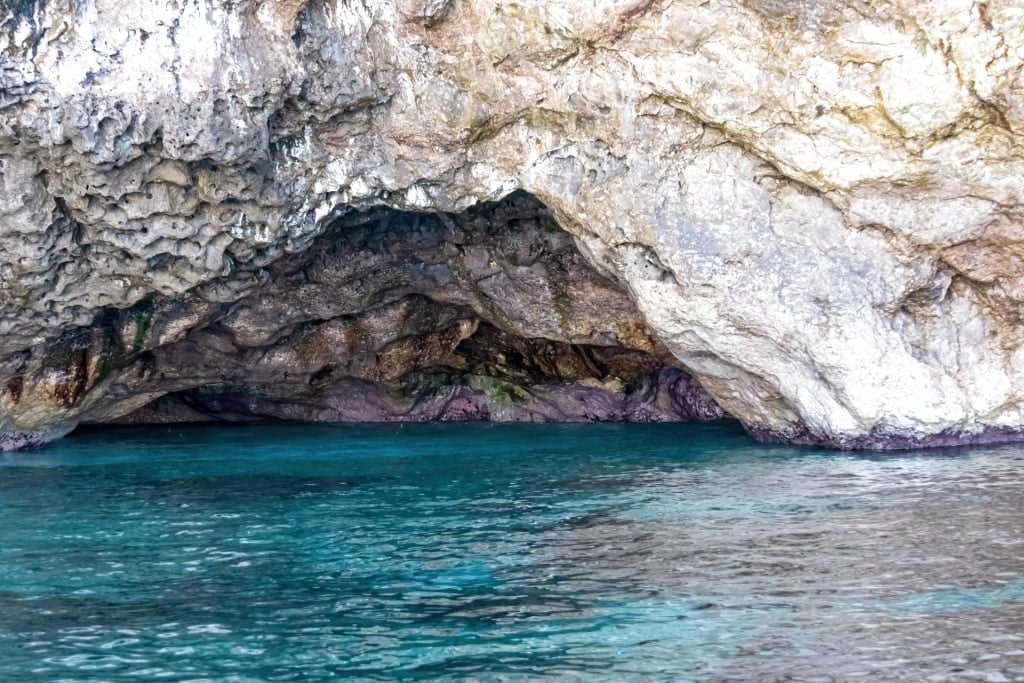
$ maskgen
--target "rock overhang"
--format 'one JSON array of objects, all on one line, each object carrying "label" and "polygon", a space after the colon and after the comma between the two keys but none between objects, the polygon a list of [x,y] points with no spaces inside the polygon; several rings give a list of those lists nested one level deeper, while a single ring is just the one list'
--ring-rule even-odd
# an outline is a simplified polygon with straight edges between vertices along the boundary
[{"label": "rock overhang", "polygon": [[[68,8],[38,2],[1,15],[5,104],[0,136],[5,201],[0,205],[2,370],[13,379],[26,349],[51,343],[67,330],[90,326],[100,309],[130,309],[152,293],[171,299],[199,292],[208,306],[177,324],[177,334],[261,287],[272,264],[312,245],[342,207],[456,212],[524,188],[545,203],[557,223],[571,232],[590,264],[625,287],[649,331],[717,400],[756,434],[839,445],[919,443],[1013,436],[1024,422],[1018,388],[1024,363],[1017,312],[1021,298],[1019,64],[1011,6],[921,8],[902,4],[867,10],[846,5],[737,3],[710,5],[604,2],[583,13],[569,3],[466,2],[353,4],[313,2],[166,5],[151,12],[138,3],[87,1]],[[43,411],[6,410],[0,428],[46,432]],[[69,382],[51,373],[44,388]]]}]

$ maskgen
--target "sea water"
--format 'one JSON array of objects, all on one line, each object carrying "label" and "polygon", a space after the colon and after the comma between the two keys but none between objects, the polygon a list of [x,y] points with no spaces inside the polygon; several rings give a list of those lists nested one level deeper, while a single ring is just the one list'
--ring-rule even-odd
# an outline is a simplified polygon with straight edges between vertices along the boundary
[{"label": "sea water", "polygon": [[1024,680],[1024,449],[1017,446],[889,454],[855,454],[757,445],[733,425],[276,425],[122,428],[80,433],[42,450],[0,458],[0,682],[26,681],[655,680],[675,681]]}]

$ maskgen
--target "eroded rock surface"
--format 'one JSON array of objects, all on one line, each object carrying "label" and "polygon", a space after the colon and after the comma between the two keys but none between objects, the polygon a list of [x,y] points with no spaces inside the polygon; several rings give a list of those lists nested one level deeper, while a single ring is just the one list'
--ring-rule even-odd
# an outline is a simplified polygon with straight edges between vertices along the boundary
[{"label": "eroded rock surface", "polygon": [[309,249],[279,258],[250,276],[260,283],[238,300],[232,278],[215,281],[182,296],[150,295],[127,309],[104,308],[91,323],[21,353],[3,398],[13,414],[36,418],[51,431],[6,438],[9,449],[35,444],[82,422],[152,422],[266,418],[329,421],[499,420],[504,421],[708,420],[722,417],[722,410],[664,348],[649,336],[633,303],[620,286],[593,270],[583,259],[572,238],[556,226],[549,212],[532,197],[520,193],[458,214],[427,214],[384,210],[352,213],[335,219]]},{"label": "eroded rock surface", "polygon": [[[501,378],[517,386],[577,386],[610,381],[606,353],[647,353],[647,390],[685,368],[721,406],[763,438],[863,447],[1015,438],[1024,424],[1022,326],[1024,234],[1020,227],[1024,177],[1024,10],[1011,2],[716,2],[451,0],[220,2],[68,0],[0,5],[0,435],[12,446],[49,439],[82,419],[111,420],[167,392],[185,392],[164,408],[331,418],[358,414],[344,403],[370,381],[366,403],[385,414],[408,413],[410,396],[483,414],[482,404],[435,388],[486,395],[471,377]],[[550,291],[559,276],[518,273],[495,291],[466,286],[465,266],[477,277],[491,272],[475,253],[399,240],[425,264],[401,297],[366,298],[322,289],[329,305],[303,298],[306,264],[360,262],[369,211],[455,214],[519,190],[539,200],[608,282],[620,282],[638,311],[612,321],[596,306],[569,319],[550,296],[518,310],[505,291]],[[598,371],[493,370],[496,356],[478,353],[484,339],[496,351],[548,343],[554,357],[586,356]],[[392,344],[423,359],[412,366],[355,354],[332,360],[295,351],[302,333],[334,346],[351,343],[361,325],[375,330],[374,353]],[[293,410],[280,393],[286,366],[308,379],[333,363],[319,390],[303,389]],[[590,282],[597,276],[574,260],[571,281]],[[613,326],[634,321],[641,346]],[[447,416],[448,408],[424,409],[423,417]],[[324,257],[351,230],[343,251]]]}]

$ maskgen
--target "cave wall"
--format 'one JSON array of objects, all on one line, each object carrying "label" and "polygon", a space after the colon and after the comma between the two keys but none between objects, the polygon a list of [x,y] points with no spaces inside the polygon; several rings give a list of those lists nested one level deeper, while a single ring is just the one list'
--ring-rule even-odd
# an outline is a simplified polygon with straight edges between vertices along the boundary
[{"label": "cave wall", "polygon": [[45,428],[7,439],[8,447],[26,445],[81,423],[150,423],[217,420],[278,419],[336,422],[454,420],[525,421],[665,421],[718,419],[724,413],[662,345],[652,338],[622,286],[595,271],[581,256],[574,239],[555,224],[548,209],[527,194],[517,192],[502,200],[479,205],[457,215],[382,210],[341,214],[304,250],[281,257],[252,275],[260,284],[236,301],[230,276],[178,297],[152,294],[129,308],[104,307],[90,323],[18,354],[19,364],[0,396],[12,414],[41,414]]},{"label": "cave wall", "polygon": [[[112,419],[131,402],[78,386],[147,350],[181,343],[274,280],[275,265],[307,252],[345,218],[375,210],[455,214],[524,189],[544,205],[594,269],[628,293],[647,332],[727,410],[761,437],[852,447],[950,443],[1016,438],[1024,422],[1019,386],[1024,375],[1020,307],[1024,295],[1021,131],[1023,114],[1021,10],[1009,2],[739,2],[400,0],[379,3],[291,0],[276,2],[49,0],[0,7],[0,381],[0,430],[11,444],[47,438],[67,428],[71,413]],[[140,336],[152,303],[168,321]],[[551,341],[591,344],[568,335]]]}]

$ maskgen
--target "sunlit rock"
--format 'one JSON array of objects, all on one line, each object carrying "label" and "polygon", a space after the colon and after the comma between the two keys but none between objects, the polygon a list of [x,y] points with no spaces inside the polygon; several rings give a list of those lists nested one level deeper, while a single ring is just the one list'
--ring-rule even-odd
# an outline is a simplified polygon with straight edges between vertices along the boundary
[{"label": "sunlit rock", "polygon": [[[1024,423],[1021,303],[1024,298],[1024,240],[1019,209],[1024,195],[1024,38],[1021,9],[1011,3],[726,2],[566,1],[437,0],[154,3],[81,0],[68,3],[22,2],[0,8],[0,430],[2,447],[44,440],[84,420],[112,420],[166,394],[236,383],[251,394],[297,360],[280,342],[285,326],[244,321],[254,301],[296,322],[320,304],[298,298],[303,266],[367,211],[454,215],[521,190],[538,199],[583,255],[569,279],[599,277],[633,302],[616,310],[660,366],[691,374],[716,402],[760,437],[849,447],[942,444],[1015,438]],[[538,293],[558,280],[510,280],[485,296],[418,281],[405,295],[424,297],[413,313],[357,307],[337,315],[371,316],[387,334],[421,335],[431,363],[443,367],[483,323],[522,340],[639,350],[599,309],[562,314],[549,291],[507,321],[494,314],[517,284]],[[455,273],[462,258],[483,274],[490,266],[470,251],[439,250],[442,266]],[[476,396],[484,392],[465,376],[443,380]],[[326,389],[294,416],[325,408]],[[363,368],[341,379],[379,382]],[[431,318],[424,328],[403,328],[413,316]],[[387,406],[400,412],[414,392]],[[349,339],[340,322],[331,342]],[[339,262],[363,258],[346,250]]]}]

